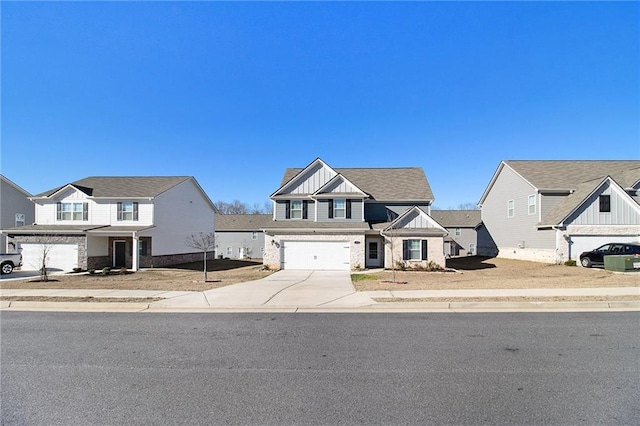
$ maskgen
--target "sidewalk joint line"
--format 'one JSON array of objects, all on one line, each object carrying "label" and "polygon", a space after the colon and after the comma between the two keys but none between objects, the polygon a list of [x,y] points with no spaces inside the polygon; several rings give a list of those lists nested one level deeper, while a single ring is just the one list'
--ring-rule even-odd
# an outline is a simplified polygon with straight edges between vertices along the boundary
[{"label": "sidewalk joint line", "polygon": [[281,289],[275,293],[264,302],[261,306],[265,306],[268,303],[279,294],[285,290],[286,290],[298,284],[300,284],[306,281],[313,275],[314,271],[311,271],[311,272],[307,277],[300,281],[294,283]]}]

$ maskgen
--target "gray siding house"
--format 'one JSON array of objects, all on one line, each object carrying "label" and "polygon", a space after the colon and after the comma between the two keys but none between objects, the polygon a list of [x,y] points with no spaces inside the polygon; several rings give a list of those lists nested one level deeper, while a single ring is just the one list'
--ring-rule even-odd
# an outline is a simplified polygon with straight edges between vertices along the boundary
[{"label": "gray siding house", "polygon": [[241,259],[262,259],[265,245],[264,244],[265,239],[263,230],[272,220],[272,214],[216,214],[215,218],[216,232],[216,257],[220,258]]},{"label": "gray siding house", "polygon": [[476,255],[485,256],[495,256],[497,253],[497,248],[493,240],[487,231],[481,220],[481,210],[432,210],[431,216],[448,231],[448,235],[444,239],[444,253],[448,257]]},{"label": "gray siding house", "polygon": [[422,168],[333,168],[318,158],[306,167],[286,170],[280,186],[270,197],[274,204],[273,220],[264,228],[265,234],[264,264],[277,269],[306,269],[345,270],[368,268],[391,267],[394,262],[403,262],[410,267],[434,262],[444,267],[443,238],[448,232],[429,215],[434,198]]},{"label": "gray siding house", "polygon": [[502,161],[494,174],[479,203],[482,209],[482,220],[497,246],[501,257],[556,263],[577,259],[582,252],[590,250],[608,242],[640,242],[640,161]]},{"label": "gray siding house", "polygon": [[[29,198],[31,194],[1,174],[0,176],[1,185],[0,190],[0,228],[4,229],[24,226],[33,224],[35,220],[35,205]],[[8,244],[6,235],[1,235],[0,244],[0,251],[5,252],[17,252],[15,244]]]}]

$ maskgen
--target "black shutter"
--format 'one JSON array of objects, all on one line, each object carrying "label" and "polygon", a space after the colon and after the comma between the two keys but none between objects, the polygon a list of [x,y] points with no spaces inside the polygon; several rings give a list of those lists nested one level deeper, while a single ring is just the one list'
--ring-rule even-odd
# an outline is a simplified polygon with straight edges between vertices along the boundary
[{"label": "black shutter", "polygon": [[422,240],[421,243],[422,244],[421,257],[422,260],[427,260],[427,240]]},{"label": "black shutter", "polygon": [[86,202],[84,203],[83,204],[83,221],[88,221],[88,203]]},{"label": "black shutter", "polygon": [[134,202],[133,205],[133,219],[134,221],[138,221],[139,214],[138,213],[138,202]]},{"label": "black shutter", "polygon": [[308,219],[308,200],[303,200],[302,211],[302,218],[304,219]]},{"label": "black shutter", "polygon": [[409,260],[409,241],[407,240],[403,240],[403,260]]},{"label": "black shutter", "polygon": [[123,219],[123,204],[122,202],[118,202],[117,205],[117,221],[122,221]]},{"label": "black shutter", "polygon": [[352,201],[351,199],[347,199],[346,202],[346,219],[351,219],[352,217]]},{"label": "black shutter", "polygon": [[286,200],[288,201],[285,201],[285,217],[286,219],[290,219],[291,217],[291,204],[290,200]]},{"label": "black shutter", "polygon": [[328,218],[332,219],[334,217],[333,200],[334,199],[329,199],[327,200],[329,204],[328,207]]},{"label": "black shutter", "polygon": [[62,220],[62,204],[63,203],[59,202],[57,204],[57,220],[60,221]]}]

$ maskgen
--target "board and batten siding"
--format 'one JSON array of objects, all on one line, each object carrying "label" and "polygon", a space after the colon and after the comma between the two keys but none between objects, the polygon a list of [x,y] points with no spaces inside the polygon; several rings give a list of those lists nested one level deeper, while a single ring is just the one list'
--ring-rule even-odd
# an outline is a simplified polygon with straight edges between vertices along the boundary
[{"label": "board and batten siding", "polygon": [[312,194],[324,185],[336,175],[336,173],[319,163],[317,163],[312,167],[301,175],[294,178],[299,183],[288,188],[284,193],[297,195],[304,194]]},{"label": "board and batten siding", "polygon": [[[503,167],[486,197],[482,206],[482,220],[499,249],[506,248],[517,248],[524,242],[524,248],[555,249],[555,232],[538,231],[537,226],[539,222],[539,203],[536,204],[536,214],[528,214],[528,196],[536,194],[536,189],[507,166]],[[514,217],[508,217],[508,200],[514,200]]]},{"label": "board and batten siding", "polygon": [[[602,191],[591,195],[583,204],[581,208],[568,217],[566,221],[566,225],[640,225],[640,217],[637,206],[633,206],[625,195],[613,189],[607,182]],[[599,207],[599,195],[610,195],[610,212],[600,212]]]},{"label": "board and batten siding", "polygon": [[200,232],[207,233],[214,232],[214,209],[196,185],[194,181],[189,179],[172,188],[156,197],[154,201],[154,228],[140,233],[141,236],[152,236],[152,255],[157,256],[197,252],[197,250],[187,246],[185,242],[187,237]]}]

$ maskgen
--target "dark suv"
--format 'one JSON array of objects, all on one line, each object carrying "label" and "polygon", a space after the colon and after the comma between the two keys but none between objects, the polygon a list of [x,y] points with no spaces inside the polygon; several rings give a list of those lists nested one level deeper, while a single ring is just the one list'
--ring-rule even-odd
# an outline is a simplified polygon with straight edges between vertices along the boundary
[{"label": "dark suv", "polygon": [[633,255],[640,256],[640,245],[627,243],[610,243],[601,246],[591,251],[585,252],[580,255],[580,261],[583,267],[604,266],[604,256],[609,255]]}]

